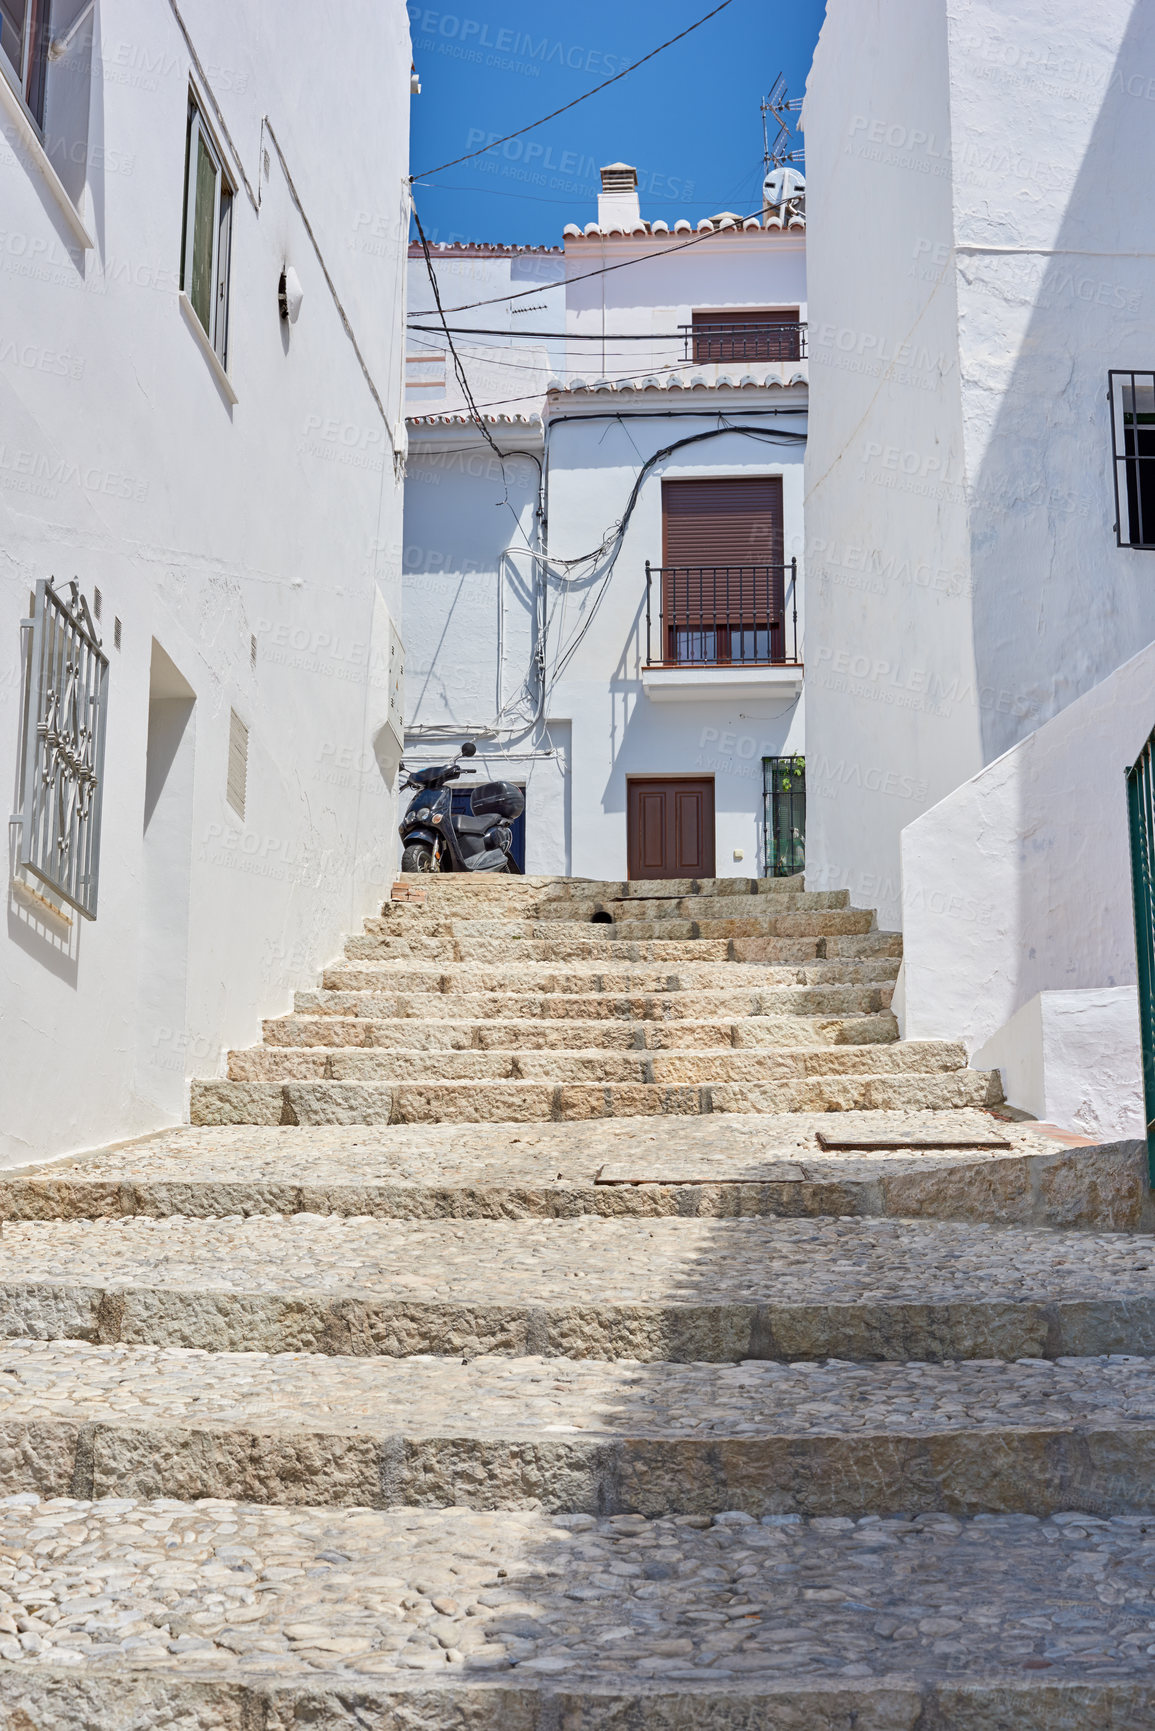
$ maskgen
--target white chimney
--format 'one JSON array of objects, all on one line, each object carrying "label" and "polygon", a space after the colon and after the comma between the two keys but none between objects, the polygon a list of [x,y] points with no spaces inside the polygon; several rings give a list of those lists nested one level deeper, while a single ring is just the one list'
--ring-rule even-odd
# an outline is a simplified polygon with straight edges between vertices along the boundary
[{"label": "white chimney", "polygon": [[615,163],[601,168],[601,191],[598,197],[598,225],[604,231],[617,227],[628,233],[641,222],[636,168],[622,163]]}]

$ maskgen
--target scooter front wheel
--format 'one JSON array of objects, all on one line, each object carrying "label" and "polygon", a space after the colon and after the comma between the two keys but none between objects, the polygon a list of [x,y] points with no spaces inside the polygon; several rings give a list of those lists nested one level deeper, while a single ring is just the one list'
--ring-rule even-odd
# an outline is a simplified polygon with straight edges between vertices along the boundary
[{"label": "scooter front wheel", "polygon": [[432,849],[428,844],[420,843],[404,847],[400,868],[404,872],[432,873],[436,868],[434,863]]}]

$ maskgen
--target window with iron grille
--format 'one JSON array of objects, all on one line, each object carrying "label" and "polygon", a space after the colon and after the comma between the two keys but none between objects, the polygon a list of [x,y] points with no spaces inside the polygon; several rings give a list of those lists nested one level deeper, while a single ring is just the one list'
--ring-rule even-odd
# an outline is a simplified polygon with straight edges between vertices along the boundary
[{"label": "window with iron grille", "polygon": [[805,763],[803,755],[763,758],[764,784],[764,825],[766,872],[769,877],[785,877],[803,873],[805,868],[805,826],[806,816]]},{"label": "window with iron grille", "polygon": [[727,311],[694,311],[688,335],[692,344],[692,359],[697,365],[713,362],[796,360],[804,354],[804,329],[799,320],[799,308],[788,309],[731,309]]},{"label": "window with iron grille", "polygon": [[49,0],[0,0],[0,71],[17,93],[23,106],[39,130],[43,130],[48,52],[50,35]]},{"label": "window with iron grille", "polygon": [[1109,372],[1109,389],[1111,408],[1117,544],[1134,548],[1155,548],[1155,371],[1119,370]]},{"label": "window with iron grille", "polygon": [[[783,555],[782,477],[778,476],[662,480],[663,565],[648,575],[660,579],[660,615],[657,658],[665,665],[775,664],[796,658],[793,634],[787,643],[786,589],[787,571]],[[647,653],[654,660],[652,628]]]},{"label": "window with iron grille", "polygon": [[181,287],[223,368],[228,366],[228,297],[233,187],[225,171],[221,155],[194,98],[190,94],[187,123],[184,210],[181,263]]},{"label": "window with iron grille", "polygon": [[76,581],[70,582],[67,594],[58,593],[49,579],[37,582],[31,617],[21,623],[25,641],[25,704],[20,793],[18,869],[36,879],[87,918],[94,919],[97,911],[103,774],[109,665],[95,622]]}]

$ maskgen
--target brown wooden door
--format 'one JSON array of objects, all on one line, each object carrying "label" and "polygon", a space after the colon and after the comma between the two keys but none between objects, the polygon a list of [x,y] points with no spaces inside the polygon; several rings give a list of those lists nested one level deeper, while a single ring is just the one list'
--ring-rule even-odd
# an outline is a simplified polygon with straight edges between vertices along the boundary
[{"label": "brown wooden door", "polygon": [[629,778],[627,785],[628,876],[632,880],[715,876],[714,782],[712,777],[664,778]]}]

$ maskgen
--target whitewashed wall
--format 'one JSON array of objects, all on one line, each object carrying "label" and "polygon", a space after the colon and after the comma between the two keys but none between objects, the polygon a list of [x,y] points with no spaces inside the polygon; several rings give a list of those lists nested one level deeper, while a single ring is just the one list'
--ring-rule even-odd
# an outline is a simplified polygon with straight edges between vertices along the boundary
[{"label": "whitewashed wall", "polygon": [[[957,1038],[988,1064],[1012,1063],[1011,1102],[1035,1111],[1034,1099],[1013,1097],[1020,1053],[1035,1029],[1006,1028],[1040,993],[1087,994],[1082,1022],[1083,1064],[1070,1037],[1064,1048],[1065,1065],[1086,1073],[1083,1127],[1112,1133],[1121,1096],[1115,1068],[1104,1069],[1097,1046],[1101,1010],[1115,1028],[1110,989],[1134,985],[1136,968],[1124,767],[1134,761],[1152,729],[1155,653],[1153,644],[970,779],[905,830],[902,840],[904,963],[904,1034],[910,1038]],[[1128,1022],[1132,1039],[1117,1057],[1129,1076],[1128,1101],[1139,1098],[1138,1024]]]},{"label": "whitewashed wall", "polygon": [[[427,235],[443,308],[475,402],[487,413],[518,415],[540,413],[549,379],[564,368],[564,263],[560,248],[437,243]],[[406,413],[414,417],[461,412],[467,405],[453,366],[422,247],[410,246],[408,274],[409,325],[406,361]]]},{"label": "whitewashed wall", "polygon": [[811,801],[808,856],[813,885],[848,884],[856,903],[877,903],[884,925],[900,923],[899,834],[908,823],[1155,637],[1154,556],[1114,547],[1107,368],[1155,364],[1155,274],[1133,231],[1151,111],[1142,74],[1155,49],[1155,17],[1149,7],[1118,0],[1088,10],[1069,0],[1032,0],[1013,9],[976,0],[889,0],[881,8],[831,0],[806,94],[808,229],[813,416],[807,462],[809,784],[826,773],[842,788],[838,799]]},{"label": "whitewashed wall", "polygon": [[[390,619],[400,613],[401,500],[390,441],[401,440],[409,41],[403,6],[352,0],[345,25],[359,52],[324,51],[312,9],[294,0],[234,7],[219,0],[182,0],[181,10],[204,75],[206,103],[236,177],[231,283],[230,404],[177,304],[186,121],[191,56],[169,4],[99,0],[85,76],[90,122],[73,189],[95,245],[84,249],[34,155],[6,128],[0,164],[4,211],[0,261],[6,317],[0,343],[0,744],[7,787],[15,787],[20,680],[19,625],[38,577],[78,578],[88,597],[99,586],[111,670],[99,918],[65,925],[10,885],[0,987],[5,1056],[0,1083],[0,1158],[9,1165],[136,1134],[182,1117],[189,1075],[218,1072],[225,1048],[257,1039],[261,1015],[282,1012],[379,896],[395,864],[395,753],[385,732]],[[385,410],[379,414],[261,117],[268,117]],[[243,823],[225,802],[230,708],[250,726],[247,809]],[[166,734],[180,739],[145,833],[151,678],[156,772]],[[306,298],[291,333],[278,317],[276,285],[283,262],[298,270]]]},{"label": "whitewashed wall", "polygon": [[[551,687],[551,712],[571,719],[573,732],[573,873],[618,878],[626,874],[626,776],[706,773],[715,776],[717,872],[742,877],[764,868],[762,849],[762,757],[803,751],[802,705],[799,697],[768,685],[760,696],[655,702],[643,692],[641,672],[645,654],[645,561],[660,565],[662,553],[661,480],[677,478],[779,474],[783,481],[785,555],[800,558],[799,596],[804,605],[801,443],[773,445],[730,432],[662,460],[646,477],[611,575],[573,589],[557,609],[547,655],[552,675],[583,630],[581,644]],[[665,446],[703,429],[703,421],[669,409],[664,393],[650,391],[622,423],[597,394],[574,419],[552,425],[550,437],[550,556],[557,562],[588,552],[623,514],[640,465]],[[773,425],[757,408],[805,408],[805,393],[692,393],[692,404],[725,409],[731,419]],[[782,417],[786,427],[805,432],[805,414]]]},{"label": "whitewashed wall", "polygon": [[1039,991],[1123,986],[1136,980],[1124,767],[1134,761],[1152,729],[1155,644],[975,775],[903,832],[906,1032],[914,1038],[961,1037],[973,1053]]},{"label": "whitewashed wall", "polygon": [[[642,381],[651,374],[661,378],[690,372],[711,385],[726,376],[736,384],[747,374],[766,375],[765,362],[694,363],[678,330],[691,324],[693,310],[731,311],[738,322],[746,309],[797,310],[803,322],[807,317],[806,250],[804,230],[777,227],[724,230],[703,239],[697,233],[613,235],[567,238],[565,250],[566,294],[570,377],[588,382],[603,378]],[[782,374],[784,382],[806,367],[785,363]]]}]

